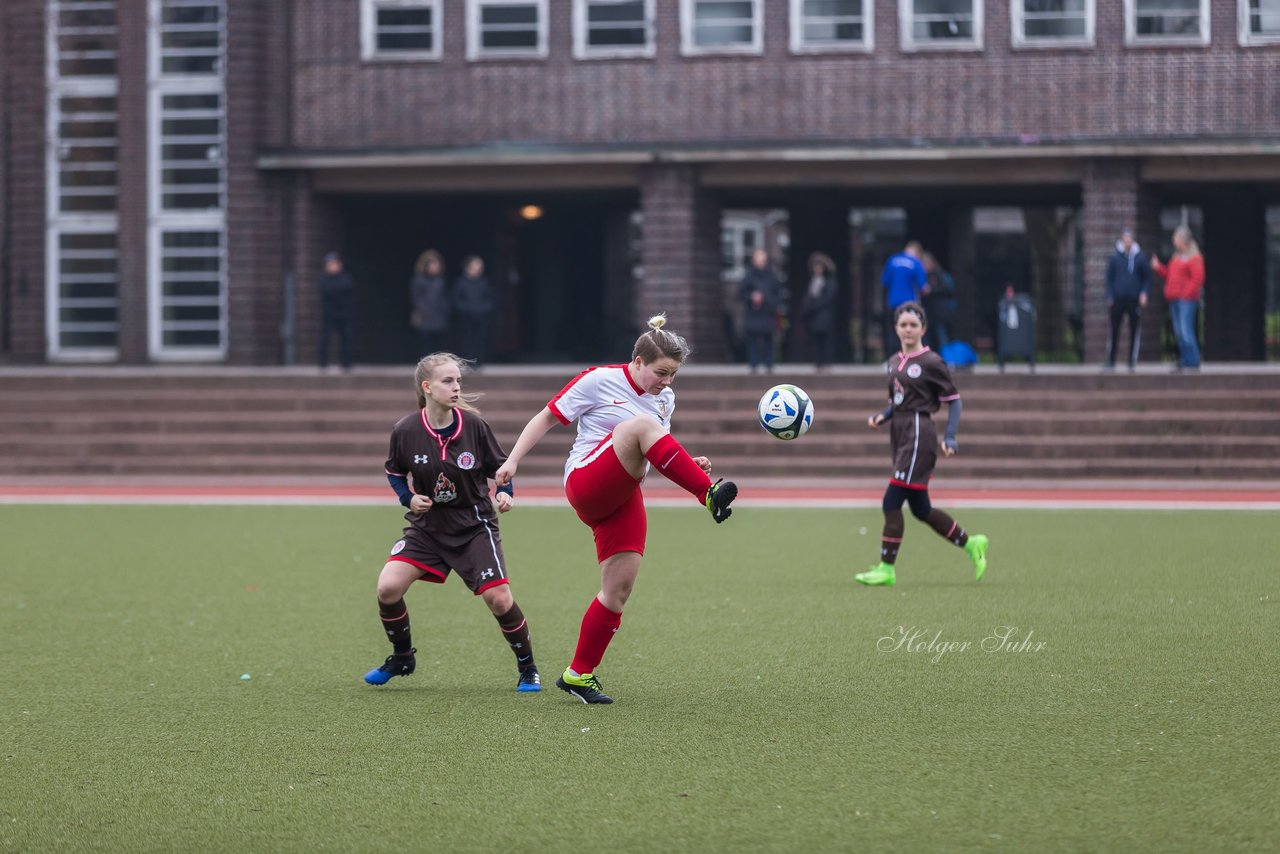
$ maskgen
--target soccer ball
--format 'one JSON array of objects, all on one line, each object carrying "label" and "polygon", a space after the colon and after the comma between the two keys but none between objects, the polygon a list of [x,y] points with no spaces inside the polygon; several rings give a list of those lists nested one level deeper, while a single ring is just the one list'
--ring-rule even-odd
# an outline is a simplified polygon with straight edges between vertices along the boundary
[{"label": "soccer ball", "polygon": [[790,440],[797,438],[807,432],[812,424],[815,412],[814,406],[808,394],[797,386],[789,384],[779,384],[765,392],[758,403],[758,421],[768,433],[779,439]]}]

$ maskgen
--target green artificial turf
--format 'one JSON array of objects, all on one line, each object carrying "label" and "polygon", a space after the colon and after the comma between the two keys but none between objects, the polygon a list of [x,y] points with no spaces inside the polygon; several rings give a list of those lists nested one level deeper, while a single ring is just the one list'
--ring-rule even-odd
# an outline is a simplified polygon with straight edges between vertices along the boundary
[{"label": "green artificial turf", "polygon": [[696,508],[651,510],[649,552],[625,621],[598,673],[616,704],[587,708],[552,686],[571,654],[582,612],[598,586],[589,534],[567,509],[519,508],[502,519],[513,589],[529,620],[547,691],[516,695],[514,661],[487,609],[459,583],[416,585],[409,595],[419,671],[377,690],[359,679],[388,653],[373,600],[376,575],[401,523],[394,508],[0,507],[0,691],[0,850],[669,851],[819,850],[1201,851],[1280,849],[1277,555],[1280,537],[1274,514],[1251,512],[958,511],[960,523],[992,536],[989,574],[977,585],[965,555],[910,518],[895,588],[862,589],[851,575],[878,559],[878,510],[741,510],[719,527]]}]

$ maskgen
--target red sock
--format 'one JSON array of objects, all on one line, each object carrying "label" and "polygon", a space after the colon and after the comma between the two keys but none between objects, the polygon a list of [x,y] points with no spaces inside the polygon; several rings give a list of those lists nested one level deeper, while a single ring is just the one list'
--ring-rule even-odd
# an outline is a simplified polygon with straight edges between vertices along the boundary
[{"label": "red sock", "polygon": [[693,460],[687,452],[671,434],[666,434],[651,446],[645,456],[661,474],[698,498],[700,502],[705,502],[708,489],[711,485],[710,477]]},{"label": "red sock", "polygon": [[594,672],[595,667],[599,664],[612,638],[620,626],[622,612],[613,612],[602,604],[597,597],[593,599],[582,619],[578,643],[570,668],[580,675]]}]

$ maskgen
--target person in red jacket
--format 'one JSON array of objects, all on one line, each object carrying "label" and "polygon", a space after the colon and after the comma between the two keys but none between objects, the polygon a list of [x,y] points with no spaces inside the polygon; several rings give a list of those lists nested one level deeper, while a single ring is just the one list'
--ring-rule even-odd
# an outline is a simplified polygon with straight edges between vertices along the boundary
[{"label": "person in red jacket", "polygon": [[1153,254],[1151,262],[1153,271],[1165,279],[1164,296],[1168,304],[1172,323],[1179,350],[1179,362],[1174,371],[1200,369],[1200,354],[1197,339],[1197,314],[1205,277],[1203,256],[1188,226],[1182,225],[1175,230],[1172,237],[1175,251],[1166,266]]}]

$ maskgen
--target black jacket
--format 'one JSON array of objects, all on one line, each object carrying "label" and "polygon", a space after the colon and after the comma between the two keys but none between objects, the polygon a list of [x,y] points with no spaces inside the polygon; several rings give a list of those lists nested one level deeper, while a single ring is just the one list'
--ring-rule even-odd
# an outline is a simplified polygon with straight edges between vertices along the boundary
[{"label": "black jacket", "polygon": [[496,304],[492,287],[484,275],[473,280],[463,275],[456,280],[451,291],[451,301],[456,313],[472,318],[482,318],[492,313]]},{"label": "black jacket", "polygon": [[350,311],[351,299],[354,289],[354,282],[350,275],[344,271],[336,274],[321,273],[318,278],[318,285],[322,300],[322,304],[325,311],[338,316],[344,316]]},{"label": "black jacket", "polygon": [[814,293],[811,282],[806,290],[802,308],[802,312],[810,331],[830,333],[833,329],[835,320],[835,307],[837,292],[837,287],[834,277],[828,275],[822,277],[822,284],[817,293]]},{"label": "black jacket", "polygon": [[1137,299],[1139,295],[1148,293],[1150,277],[1150,262],[1135,241],[1131,246],[1130,253],[1126,256],[1123,250],[1123,244],[1118,242],[1115,251],[1109,260],[1106,273],[1106,296],[1109,301],[1116,299]]},{"label": "black jacket", "polygon": [[[749,334],[757,334],[772,333],[776,327],[776,315],[780,297],[781,285],[778,279],[771,270],[750,266],[744,276],[739,286],[738,295],[744,306],[743,331]],[[751,299],[752,292],[759,290],[763,294],[763,300],[759,306],[754,305]]]}]

